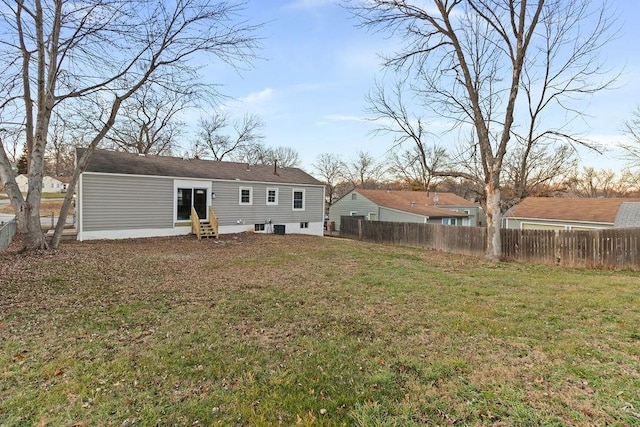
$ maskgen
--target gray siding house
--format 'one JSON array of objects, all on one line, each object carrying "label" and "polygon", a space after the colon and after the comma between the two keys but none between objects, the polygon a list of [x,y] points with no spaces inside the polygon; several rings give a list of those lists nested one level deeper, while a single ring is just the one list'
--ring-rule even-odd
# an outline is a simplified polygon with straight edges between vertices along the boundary
[{"label": "gray siding house", "polygon": [[359,216],[371,221],[412,222],[451,225],[474,226],[480,226],[481,211],[480,206],[454,194],[448,193],[378,190],[354,189],[333,204],[329,210],[330,220],[335,222],[336,229],[340,229],[340,216]]},{"label": "gray siding house", "polygon": [[518,229],[559,230],[588,231],[598,229],[640,227],[640,199],[636,198],[563,198],[541,197],[527,197],[504,214],[502,228]]},{"label": "gray siding house", "polygon": [[[191,233],[190,213],[193,207],[201,220],[209,220],[210,207],[218,218],[219,234],[225,234],[252,231],[264,233],[275,232],[323,235],[324,185],[298,168],[278,168],[271,166],[134,154],[96,149],[86,170],[81,174],[77,192],[78,240],[131,238],[182,235]],[[79,148],[77,157],[83,153]]]}]

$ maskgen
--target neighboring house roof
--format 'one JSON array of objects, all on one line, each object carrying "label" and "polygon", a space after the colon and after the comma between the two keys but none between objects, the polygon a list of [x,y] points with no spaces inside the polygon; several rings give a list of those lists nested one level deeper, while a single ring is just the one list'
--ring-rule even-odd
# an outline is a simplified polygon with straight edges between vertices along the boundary
[{"label": "neighboring house roof", "polygon": [[[445,193],[402,191],[378,190],[368,190],[358,189],[353,191],[355,191],[368,199],[377,205],[384,207],[434,218],[455,217],[466,218],[467,214],[446,209],[447,206],[454,207],[477,207],[478,205],[472,203],[463,198],[451,193]],[[437,194],[437,203],[433,201]]]},{"label": "neighboring house roof", "polygon": [[70,178],[68,177],[61,176],[57,176],[56,179],[62,183],[65,184],[69,184],[70,182]]},{"label": "neighboring house roof", "polygon": [[505,216],[511,218],[543,219],[550,220],[573,221],[607,223],[614,223],[616,216],[621,205],[626,202],[640,202],[639,198],[561,198],[529,197],[524,199],[517,205],[510,209]]},{"label": "neighboring house roof", "polygon": [[623,202],[620,206],[616,215],[614,222],[614,228],[623,228],[640,227],[640,202]]},{"label": "neighboring house roof", "polygon": [[[104,150],[96,150],[92,155],[85,172],[144,175],[219,180],[235,180],[255,182],[265,182],[316,185],[323,185],[320,181],[298,168],[276,168],[270,165],[249,165],[245,163],[238,163],[197,159],[185,159],[177,157],[150,155],[142,155]],[[80,157],[83,153],[84,149],[77,149],[77,156]]]}]

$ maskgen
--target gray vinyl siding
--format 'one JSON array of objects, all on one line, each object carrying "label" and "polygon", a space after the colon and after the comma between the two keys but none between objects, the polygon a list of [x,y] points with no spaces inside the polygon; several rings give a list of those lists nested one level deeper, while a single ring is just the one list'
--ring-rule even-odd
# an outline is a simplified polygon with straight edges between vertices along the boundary
[{"label": "gray vinyl siding", "polygon": [[[425,217],[422,215],[418,215],[385,208],[381,206],[380,211],[380,221],[399,222],[425,223]],[[441,219],[427,221],[429,223],[441,223]]]},{"label": "gray vinyl siding", "polygon": [[[246,225],[264,223],[270,220],[273,224],[297,222],[318,222],[323,221],[323,187],[315,186],[242,182],[213,181],[212,190],[216,197],[212,201],[212,205],[220,226],[237,225],[239,220]],[[293,210],[293,190],[304,190],[304,211]],[[240,205],[239,191],[240,187],[252,189],[252,205]],[[278,190],[278,205],[267,205],[267,188],[274,188]]]},{"label": "gray vinyl siding", "polygon": [[[379,215],[378,205],[361,195],[353,191],[347,194],[330,206],[329,211],[330,220],[335,222],[335,229],[340,230],[340,216],[350,216],[351,212],[356,212],[356,216],[363,216],[366,218],[369,213],[374,213]],[[351,198],[353,194],[356,194],[356,199]]]},{"label": "gray vinyl siding", "polygon": [[510,229],[540,229],[581,230],[599,229],[614,228],[612,223],[581,222],[550,219],[533,219],[511,218],[505,218],[503,221],[503,227]]},{"label": "gray vinyl siding", "polygon": [[133,229],[156,229],[173,227],[173,216],[174,196],[173,179],[161,177],[150,177],[111,175],[97,175],[85,173],[82,177],[82,192],[80,202],[82,206],[82,225],[84,231],[120,230]]}]

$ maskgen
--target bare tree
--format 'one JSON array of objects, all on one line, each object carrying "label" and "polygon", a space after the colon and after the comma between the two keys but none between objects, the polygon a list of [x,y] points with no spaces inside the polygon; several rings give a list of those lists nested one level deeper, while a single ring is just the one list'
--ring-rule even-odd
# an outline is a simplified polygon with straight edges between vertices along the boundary
[{"label": "bare tree", "polygon": [[630,166],[637,169],[640,165],[640,105],[633,112],[631,118],[624,121],[623,130],[629,139],[630,141],[620,145],[625,150],[625,154],[624,158],[629,161]]},{"label": "bare tree", "polygon": [[330,206],[336,199],[336,187],[340,181],[344,180],[346,164],[340,159],[339,155],[328,153],[321,153],[316,159],[312,165],[316,173],[316,176],[324,183],[327,190],[326,198]]},{"label": "bare tree", "polygon": [[[471,174],[454,164],[450,164],[451,168],[432,171],[433,175],[466,178],[484,186],[488,241],[486,257],[497,260],[501,255],[500,222],[502,175],[505,157],[511,150],[510,140],[519,129],[514,123],[522,109],[532,111],[533,124],[523,128],[537,131],[522,133],[535,145],[537,136],[548,134],[537,130],[541,124],[541,112],[550,110],[550,105],[565,112],[579,113],[578,106],[570,105],[573,99],[593,93],[607,86],[611,79],[601,78],[605,71],[597,58],[598,51],[609,39],[610,20],[606,14],[606,3],[595,3],[585,0],[537,0],[533,1],[499,0],[433,0],[431,8],[418,1],[374,0],[352,0],[349,5],[364,27],[379,29],[401,37],[403,42],[399,51],[386,58],[384,66],[400,72],[412,81],[411,88],[431,111],[459,126],[467,126],[473,128],[471,159],[475,155],[480,175]],[[565,138],[569,132],[563,132],[558,137]]]},{"label": "bare tree", "polygon": [[46,147],[45,156],[44,172],[48,175],[69,177],[73,172],[75,159],[75,146],[70,142],[69,137],[65,132],[64,120],[57,116],[52,119],[51,129],[49,133],[49,140]]},{"label": "bare tree", "polygon": [[578,160],[573,146],[560,143],[544,145],[540,143],[532,145],[526,143],[522,145],[515,145],[505,158],[504,174],[505,192],[501,201],[501,208],[503,213],[524,198],[530,196],[548,196],[548,193],[566,190],[571,177],[578,168]]},{"label": "bare tree", "polygon": [[347,178],[351,183],[354,188],[369,189],[377,188],[384,174],[384,169],[382,165],[376,161],[370,153],[359,150],[353,159],[346,164],[346,172]]},{"label": "bare tree", "polygon": [[299,167],[301,163],[299,153],[294,149],[290,147],[269,147],[260,142],[257,142],[249,145],[244,145],[233,151],[230,156],[230,160],[237,162],[252,164],[269,165],[276,165],[279,167]]},{"label": "bare tree", "polygon": [[261,132],[264,126],[262,119],[256,115],[245,115],[242,122],[235,122],[233,125],[234,134],[230,135],[223,132],[229,125],[229,118],[227,114],[216,112],[210,116],[199,120],[199,126],[198,137],[195,145],[205,150],[200,155],[210,157],[217,161],[227,160],[235,154],[254,151],[258,148],[264,136]]},{"label": "bare tree", "polygon": [[591,167],[584,167],[581,173],[577,174],[573,180],[570,190],[573,194],[582,197],[620,197],[629,194],[629,177],[625,175],[619,175],[614,171],[610,169],[598,169]]},{"label": "bare tree", "polygon": [[[434,176],[433,171],[441,170],[441,166],[446,158],[446,151],[428,139],[435,136],[426,130],[426,123],[422,117],[411,115],[403,99],[404,85],[403,81],[397,81],[391,90],[391,96],[387,95],[384,85],[378,82],[373,92],[368,95],[368,113],[372,115],[372,120],[376,121],[381,125],[372,133],[377,134],[392,134],[394,147],[390,151],[390,163],[389,172],[397,178],[410,182],[417,183],[422,190],[427,191]],[[397,150],[406,147],[407,143],[411,147],[398,154]]]},{"label": "bare tree", "polygon": [[40,226],[40,205],[45,154],[52,114],[56,111],[79,111],[85,119],[88,112],[94,112],[93,119],[85,122],[88,144],[71,177],[69,186],[74,189],[80,174],[88,164],[92,153],[113,127],[122,105],[150,81],[169,90],[184,91],[200,78],[197,65],[189,61],[197,54],[210,56],[235,67],[245,64],[249,65],[258,41],[254,34],[258,27],[236,20],[242,9],[241,4],[230,2],[210,2],[206,0],[179,0],[169,3],[161,1],[103,0],[81,3],[64,0],[3,1],[0,16],[3,30],[0,36],[0,54],[3,58],[0,74],[0,89],[7,95],[1,106],[2,127],[13,126],[22,132],[29,162],[29,186],[26,198],[19,192],[4,146],[0,150],[0,177],[4,184],[19,222],[19,231],[25,235],[26,246],[30,248],[57,247],[72,198],[72,191],[66,195],[52,241],[47,242]]},{"label": "bare tree", "polygon": [[134,153],[162,155],[171,155],[180,143],[176,140],[183,134],[185,123],[177,118],[180,113],[196,104],[197,86],[188,88],[186,92],[177,91],[175,87],[169,90],[150,82],[143,86],[123,104],[118,120],[105,138],[116,149]]},{"label": "bare tree", "polygon": [[260,163],[265,164],[276,165],[279,167],[299,167],[301,164],[301,160],[298,152],[291,147],[279,146],[277,147],[266,148]]}]

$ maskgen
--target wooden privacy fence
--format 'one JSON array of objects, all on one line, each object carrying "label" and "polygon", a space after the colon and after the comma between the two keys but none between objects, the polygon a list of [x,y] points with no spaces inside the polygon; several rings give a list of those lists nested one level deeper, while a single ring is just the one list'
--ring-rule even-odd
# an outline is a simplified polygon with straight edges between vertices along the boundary
[{"label": "wooden privacy fence", "polygon": [[370,221],[347,216],[342,216],[340,224],[340,235],[366,241],[414,246],[420,246],[431,249],[470,255],[484,255],[486,246],[486,228],[475,227],[448,226],[433,224],[398,222]]},{"label": "wooden privacy fence", "polygon": [[[504,259],[536,263],[555,264],[570,267],[601,268],[640,270],[640,229],[605,229],[589,231],[519,230],[501,229],[502,252]],[[404,223],[371,221],[345,216],[341,218],[340,234],[346,237],[373,242],[420,246],[431,249],[476,256],[484,255],[486,247],[486,228],[414,223]]]},{"label": "wooden privacy fence", "polygon": [[570,267],[605,268],[636,270],[640,270],[640,229],[630,228],[628,229],[604,229],[588,231],[519,230],[503,229],[501,233],[503,254],[504,258],[531,262],[552,263]]}]

